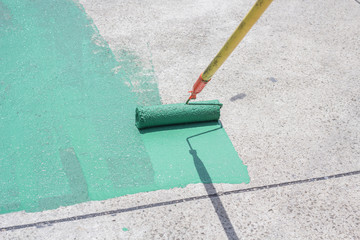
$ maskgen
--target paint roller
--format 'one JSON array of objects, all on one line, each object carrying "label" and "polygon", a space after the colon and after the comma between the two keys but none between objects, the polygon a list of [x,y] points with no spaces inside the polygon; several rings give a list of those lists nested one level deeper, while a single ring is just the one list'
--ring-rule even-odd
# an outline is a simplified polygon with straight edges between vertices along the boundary
[{"label": "paint roller", "polygon": [[197,94],[199,94],[210,80],[215,73],[225,61],[255,23],[260,17],[273,0],[257,0],[252,8],[240,24],[221,49],[205,70],[199,77],[193,86],[191,94],[186,103],[149,106],[140,106],[136,108],[136,120],[135,124],[138,129],[160,126],[189,123],[211,121],[217,121],[220,117],[220,109],[222,105],[218,100],[195,102],[190,102],[190,100],[196,99]]}]

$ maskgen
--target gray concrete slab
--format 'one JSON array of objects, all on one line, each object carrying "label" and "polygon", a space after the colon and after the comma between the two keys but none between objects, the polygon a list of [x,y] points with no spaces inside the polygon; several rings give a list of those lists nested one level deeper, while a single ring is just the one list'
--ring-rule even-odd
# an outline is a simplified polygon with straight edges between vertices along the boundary
[{"label": "gray concrete slab", "polygon": [[[360,175],[345,177],[272,188],[255,190],[250,192],[233,193],[217,197],[189,200],[161,205],[149,205],[145,208],[139,209],[133,209],[122,213],[91,217],[79,220],[71,220],[53,224],[49,226],[41,225],[0,233],[0,237],[4,239],[127,239],[267,239],[359,239],[360,233],[360,204],[358,200],[360,190],[358,186]],[[107,208],[106,203],[119,201],[118,207],[130,206],[152,201],[146,199],[158,198],[158,192],[151,192],[105,201],[102,210]],[[80,204],[90,209],[97,211],[96,202]],[[27,218],[31,215],[44,219],[44,213],[26,214],[22,216]],[[135,197],[140,201],[136,202],[118,200]],[[71,206],[66,208],[74,210],[73,214],[78,213],[78,206]],[[65,210],[46,211],[50,215]],[[172,192],[166,191],[161,193],[163,197]],[[183,189],[176,189],[175,192],[187,191]],[[116,207],[115,203],[112,207]]]},{"label": "gray concrete slab", "polygon": [[[199,100],[210,99],[220,99],[224,104],[221,117],[224,126],[238,153],[248,167],[253,184],[264,184],[360,169],[360,123],[359,93],[360,89],[360,72],[359,68],[360,48],[358,43],[360,34],[360,5],[355,1],[282,1],[273,2],[265,13],[214,77],[212,81],[199,96]],[[127,49],[143,57],[144,62],[153,66],[157,76],[161,97],[164,104],[182,102],[187,98],[193,83],[218,51],[251,7],[254,1],[155,1],[109,1],[91,0],[80,2],[114,52]]]},{"label": "gray concrete slab", "polygon": [[[303,179],[307,179],[360,170],[360,67],[360,4],[353,0],[341,1],[292,1],[278,0],[273,3],[201,94],[198,100],[217,99],[224,103],[221,120],[240,157],[248,167],[251,183],[239,185],[219,184],[215,186],[217,193]],[[190,185],[183,189],[173,189],[132,195],[100,202],[90,202],[39,213],[15,213],[0,215],[0,228],[122,209],[135,208],[115,215],[109,214],[45,226],[23,228],[0,233],[1,239],[64,239],[225,239],[236,235],[240,239],[360,239],[359,226],[359,174],[339,178],[235,194],[224,195],[212,201],[204,196],[207,192],[202,184]],[[80,0],[85,10],[116,55],[123,48],[138,54],[144,64],[155,71],[163,103],[173,103],[185,101],[194,82],[251,7],[254,1],[166,1],[154,0],[150,1]],[[175,203],[136,210],[136,207],[171,201]],[[200,197],[181,203],[176,200],[194,197]]]}]

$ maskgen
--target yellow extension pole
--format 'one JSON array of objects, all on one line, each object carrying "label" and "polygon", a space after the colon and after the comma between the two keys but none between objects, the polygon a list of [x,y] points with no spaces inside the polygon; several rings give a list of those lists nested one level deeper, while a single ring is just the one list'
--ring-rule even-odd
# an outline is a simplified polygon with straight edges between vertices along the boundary
[{"label": "yellow extension pole", "polygon": [[227,41],[225,44],[205,70],[202,75],[203,80],[207,81],[211,79],[211,78],[229,56],[252,27],[271,3],[273,0],[257,0],[257,1],[250,11]]},{"label": "yellow extension pole", "polygon": [[233,51],[260,17],[270,4],[271,4],[272,0],[257,0],[252,8],[221,49],[202,74],[200,76],[198,80],[195,84],[193,88],[192,94],[186,103],[188,103],[190,99],[196,99],[196,95],[204,88],[206,83],[211,80],[211,78]]}]

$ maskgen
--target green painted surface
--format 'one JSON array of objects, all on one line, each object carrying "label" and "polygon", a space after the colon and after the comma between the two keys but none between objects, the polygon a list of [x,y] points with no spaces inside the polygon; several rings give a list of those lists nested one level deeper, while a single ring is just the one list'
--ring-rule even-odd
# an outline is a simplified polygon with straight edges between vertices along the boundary
[{"label": "green painted surface", "polygon": [[[134,124],[135,119],[134,111],[137,101],[127,84],[135,79],[145,82],[153,79],[149,71],[141,69],[134,56],[124,52],[119,56],[121,61],[117,62],[111,52],[81,8],[71,0],[53,1],[46,0],[28,1],[2,0],[1,34],[0,127],[0,213],[22,210],[31,211],[38,211],[90,200],[100,200],[137,192],[153,189],[153,172],[150,160],[145,150],[139,134]],[[155,101],[159,102],[157,90],[153,85],[155,93]]]},{"label": "green painted surface", "polygon": [[141,130],[143,140],[152,161],[155,175],[155,182],[158,187],[163,188],[183,187],[190,183],[248,183],[250,180],[247,172],[247,168],[239,158],[230,141],[225,131],[219,122],[215,121],[210,122],[178,125],[150,128]]},{"label": "green painted surface", "polygon": [[[160,104],[153,69],[144,69],[136,56],[125,50],[119,52],[114,56],[80,6],[69,0],[1,0],[0,5],[0,171],[0,213],[4,213],[24,210],[29,212],[46,210],[91,200],[101,200],[133,193],[184,186],[190,183],[211,181],[218,182],[248,182],[246,168],[238,157],[223,129],[213,130],[220,125],[207,124],[188,125],[184,128],[163,128],[156,132],[152,130],[141,134],[135,126],[135,108],[137,104]],[[202,178],[204,167],[199,168],[200,159],[211,177]],[[188,138],[193,135],[208,131],[212,131],[196,137]],[[188,139],[193,148],[189,153]],[[200,146],[199,141],[209,143]]]}]

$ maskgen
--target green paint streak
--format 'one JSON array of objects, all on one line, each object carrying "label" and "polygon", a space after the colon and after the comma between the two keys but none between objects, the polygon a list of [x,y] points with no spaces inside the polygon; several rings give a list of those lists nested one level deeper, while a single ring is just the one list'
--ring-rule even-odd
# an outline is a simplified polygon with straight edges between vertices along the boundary
[{"label": "green paint streak", "polygon": [[124,228],[121,229],[124,231],[129,231],[129,229],[124,227]]},{"label": "green paint streak", "polygon": [[70,0],[2,0],[0,7],[0,134],[0,213],[5,213],[24,210],[29,212],[47,210],[91,200],[102,200],[134,193],[185,186],[190,183],[211,182],[221,182],[238,183],[249,181],[245,166],[241,163],[225,132],[218,123],[206,123],[147,129],[140,134],[134,124],[136,105],[161,104],[152,69],[145,69],[136,56],[128,51],[119,51],[116,59],[82,9]]},{"label": "green paint streak", "polygon": [[250,180],[247,172],[247,168],[239,158],[221,124],[216,121],[211,122],[188,124],[151,128],[141,130],[143,140],[152,161],[155,174],[155,182],[158,187],[166,189],[176,187],[183,187],[190,183],[249,183]]},{"label": "green paint streak", "polygon": [[154,76],[154,67],[152,66],[148,69],[142,67],[143,64],[139,61],[138,57],[128,51],[121,50],[121,51],[116,52],[116,59],[121,63],[120,68],[116,68],[115,72],[121,75],[129,75],[133,77],[124,80],[125,84],[131,87],[132,91],[135,95],[138,106],[139,105],[145,106],[157,104],[161,104],[161,102],[157,86],[156,80]]}]

